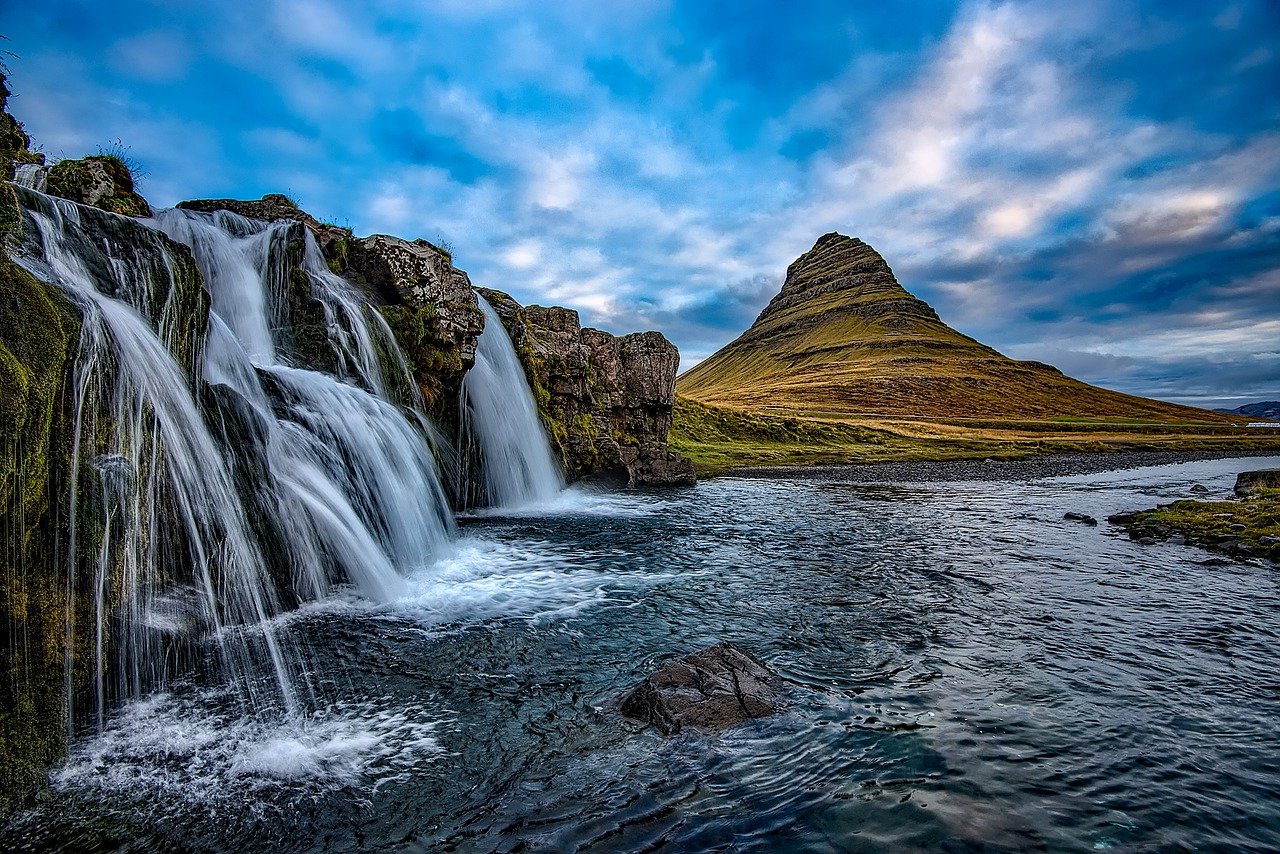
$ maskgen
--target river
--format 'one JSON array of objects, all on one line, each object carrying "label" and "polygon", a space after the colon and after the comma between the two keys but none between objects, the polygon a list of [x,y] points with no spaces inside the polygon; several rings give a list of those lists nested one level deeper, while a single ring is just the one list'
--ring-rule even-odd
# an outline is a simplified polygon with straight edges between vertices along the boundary
[{"label": "river", "polygon": [[[412,575],[402,598],[374,606],[351,591],[276,619],[276,629],[304,652],[315,693],[295,718],[252,717],[198,674],[114,712],[102,732],[78,739],[42,805],[17,817],[0,834],[4,847],[75,850],[520,851],[1232,850],[1280,850],[1280,573],[1260,563],[1240,563],[1174,544],[1138,546],[1104,524],[1094,528],[1061,518],[1069,510],[1099,517],[1189,495],[1196,482],[1225,497],[1239,470],[1280,466],[1280,457],[1207,461],[1028,481],[868,482],[840,478],[722,478],[673,492],[594,493],[575,489],[535,513],[465,516],[450,555]],[[786,680],[786,710],[716,735],[687,732],[670,739],[618,715],[615,700],[665,659],[730,640],[770,663]]]}]

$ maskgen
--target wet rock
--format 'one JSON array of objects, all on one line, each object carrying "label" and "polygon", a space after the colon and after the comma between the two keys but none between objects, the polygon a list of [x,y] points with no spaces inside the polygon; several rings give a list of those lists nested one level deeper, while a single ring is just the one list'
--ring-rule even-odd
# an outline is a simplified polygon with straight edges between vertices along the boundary
[{"label": "wet rock", "polygon": [[270,222],[285,219],[299,222],[312,232],[326,256],[341,243],[352,240],[351,230],[321,222],[298,206],[290,197],[278,193],[263,195],[260,200],[208,199],[181,201],[176,206],[180,208],[208,213],[224,210],[249,218]]},{"label": "wet rock", "polygon": [[1262,489],[1280,489],[1280,468],[1242,472],[1238,474],[1234,489],[1236,494],[1243,497],[1251,495]]},{"label": "wet rock", "polygon": [[1190,487],[1190,492],[1198,494],[1204,494],[1210,492],[1210,490],[1202,484],[1197,483]]},{"label": "wet rock", "polygon": [[501,319],[522,363],[553,442],[563,459],[566,474],[571,480],[599,474],[613,475],[630,486],[692,484],[696,479],[691,461],[668,448],[668,437],[675,400],[675,379],[680,353],[661,333],[645,332],[617,336],[582,325],[576,311],[559,307],[521,306],[501,291],[479,289]]},{"label": "wet rock", "polygon": [[767,665],[732,644],[718,644],[693,654],[664,664],[622,701],[621,710],[625,716],[649,722],[666,735],[672,735],[687,727],[718,731],[751,719],[771,715],[780,709],[780,679]]},{"label": "wet rock", "polygon": [[1097,526],[1099,521],[1095,518],[1086,514],[1075,512],[1068,512],[1063,515],[1064,520],[1077,521],[1089,526]]}]

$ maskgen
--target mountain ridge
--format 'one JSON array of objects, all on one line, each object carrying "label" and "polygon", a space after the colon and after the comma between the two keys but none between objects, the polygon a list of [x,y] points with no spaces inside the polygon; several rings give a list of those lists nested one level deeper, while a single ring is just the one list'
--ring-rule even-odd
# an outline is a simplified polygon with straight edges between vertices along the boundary
[{"label": "mountain ridge", "polygon": [[793,415],[1043,419],[1087,417],[1142,420],[1227,422],[1224,414],[1134,396],[1086,384],[1040,362],[1015,360],[947,325],[928,303],[911,294],[898,282],[886,260],[866,242],[831,231],[789,265],[782,288],[743,334],[677,379],[679,393],[704,404]]}]

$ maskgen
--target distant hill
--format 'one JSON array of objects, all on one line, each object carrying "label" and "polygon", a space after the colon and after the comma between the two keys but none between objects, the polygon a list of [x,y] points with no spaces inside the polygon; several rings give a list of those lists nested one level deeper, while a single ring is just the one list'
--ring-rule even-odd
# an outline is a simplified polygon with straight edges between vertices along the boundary
[{"label": "distant hill", "polygon": [[1257,417],[1280,420],[1280,401],[1266,401],[1257,403],[1247,404],[1234,409],[1218,409],[1214,411],[1250,417]]},{"label": "distant hill", "polygon": [[904,290],[881,255],[859,239],[830,232],[789,267],[783,287],[744,334],[678,379],[678,393],[703,403],[759,412],[781,412],[819,417],[876,416],[1013,419],[1098,418],[1169,422],[1230,422],[1231,416],[1109,391],[1072,379],[1047,364],[1013,360],[946,325],[928,304]]}]

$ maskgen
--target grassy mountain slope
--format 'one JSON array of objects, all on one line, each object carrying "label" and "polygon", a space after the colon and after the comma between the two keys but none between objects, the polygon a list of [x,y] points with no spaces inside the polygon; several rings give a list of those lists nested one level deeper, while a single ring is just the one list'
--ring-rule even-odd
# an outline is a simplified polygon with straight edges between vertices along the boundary
[{"label": "grassy mountain slope", "polygon": [[1046,420],[1078,418],[1168,423],[1234,423],[1232,416],[1121,394],[1075,380],[1046,364],[1011,359],[945,325],[930,306],[902,289],[883,257],[863,241],[831,232],[790,266],[782,289],[743,335],[678,379],[678,393],[698,402],[755,412],[843,419],[864,416]]}]

